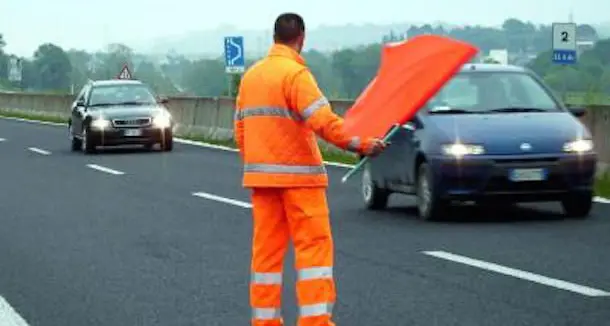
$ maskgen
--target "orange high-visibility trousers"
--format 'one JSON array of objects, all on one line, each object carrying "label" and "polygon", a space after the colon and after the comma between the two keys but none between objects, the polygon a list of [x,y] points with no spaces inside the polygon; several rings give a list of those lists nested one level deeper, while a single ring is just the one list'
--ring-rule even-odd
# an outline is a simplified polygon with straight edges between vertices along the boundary
[{"label": "orange high-visibility trousers", "polygon": [[250,291],[250,300],[252,308],[252,326],[277,326],[284,325],[281,315],[281,302],[282,280],[284,258],[291,238],[294,244],[295,264],[297,271],[297,280],[296,289],[299,308],[298,326],[335,326],[331,319],[333,305],[336,299],[336,292],[333,277],[333,245],[325,187],[305,187],[303,188],[252,188],[253,232]]}]

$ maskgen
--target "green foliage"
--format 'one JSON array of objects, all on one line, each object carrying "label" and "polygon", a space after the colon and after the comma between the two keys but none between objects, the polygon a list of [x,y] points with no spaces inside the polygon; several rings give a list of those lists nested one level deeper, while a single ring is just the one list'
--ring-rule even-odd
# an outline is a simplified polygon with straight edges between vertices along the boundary
[{"label": "green foliage", "polygon": [[[578,104],[606,104],[607,95],[610,95],[610,39],[605,39],[597,42],[592,49],[582,52],[578,58],[578,63],[572,66],[560,66],[552,63],[551,56],[551,51],[546,51],[539,54],[528,66],[532,70],[543,77],[546,82],[560,95],[566,99],[577,97]],[[580,94],[578,97],[573,93]]]},{"label": "green foliage", "polygon": [[[482,62],[495,62],[487,57],[488,51],[494,49],[509,49],[509,61],[522,65],[526,65],[546,80],[557,94],[578,104],[597,104],[605,102],[610,94],[610,39],[598,40],[598,33],[591,25],[578,25],[578,36],[580,40],[597,41],[595,47],[580,54],[578,65],[564,67],[551,63],[551,27],[547,25],[538,26],[515,19],[507,19],[500,28],[475,26],[449,27],[429,25],[411,26],[403,31],[390,31],[378,43],[349,48],[338,49],[330,54],[313,49],[302,54],[311,70],[316,77],[320,87],[329,98],[354,99],[359,95],[377,73],[383,43],[397,41],[423,34],[438,34],[470,42],[479,48]],[[116,43],[108,45],[105,50],[93,53],[77,50],[64,51],[58,46],[47,43],[40,46],[31,60],[24,60],[22,85],[13,85],[6,80],[8,55],[2,51],[6,42],[0,33],[0,89],[13,89],[21,86],[28,91],[47,92],[62,92],[77,91],[90,79],[105,79],[116,78],[124,64],[128,65],[134,77],[148,83],[158,93],[166,95],[213,96],[235,96],[241,76],[226,74],[222,57],[214,58],[190,58],[172,52],[161,58],[138,54],[126,45]],[[247,66],[253,64],[258,58],[249,58]]]}]

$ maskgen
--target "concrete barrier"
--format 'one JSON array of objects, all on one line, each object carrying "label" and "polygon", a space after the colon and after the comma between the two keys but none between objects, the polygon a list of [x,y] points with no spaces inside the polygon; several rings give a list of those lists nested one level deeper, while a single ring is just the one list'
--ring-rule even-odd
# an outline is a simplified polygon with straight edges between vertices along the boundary
[{"label": "concrete barrier", "polygon": [[[178,124],[177,131],[181,134],[197,134],[211,139],[224,140],[232,138],[234,99],[223,97],[170,97],[168,107]],[[0,108],[24,110],[33,113],[51,115],[68,118],[74,96],[68,95],[25,93],[0,93]],[[600,156],[600,161],[610,163],[610,106],[596,106],[587,108],[587,114],[580,120],[586,125],[593,135],[597,150]],[[342,116],[353,102],[346,100],[331,100],[334,112]],[[322,141],[323,146],[329,148],[335,148]]]}]

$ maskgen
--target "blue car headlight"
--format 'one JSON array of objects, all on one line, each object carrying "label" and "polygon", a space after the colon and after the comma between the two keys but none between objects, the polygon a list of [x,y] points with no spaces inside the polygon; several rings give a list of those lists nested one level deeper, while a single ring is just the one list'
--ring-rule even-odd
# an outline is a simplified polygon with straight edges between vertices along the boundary
[{"label": "blue car headlight", "polygon": [[104,118],[100,117],[101,118],[97,118],[91,121],[91,127],[95,129],[99,129],[102,130],[108,128],[110,125],[110,121]]},{"label": "blue car headlight", "polygon": [[480,155],[485,153],[484,147],[480,145],[472,144],[452,143],[454,144],[445,144],[441,147],[443,154],[456,157],[462,157],[466,155]]},{"label": "blue car headlight", "polygon": [[568,142],[563,145],[563,151],[567,152],[576,153],[581,153],[588,152],[592,150],[593,150],[594,144],[593,146],[593,141],[589,139],[579,139],[577,140]]}]

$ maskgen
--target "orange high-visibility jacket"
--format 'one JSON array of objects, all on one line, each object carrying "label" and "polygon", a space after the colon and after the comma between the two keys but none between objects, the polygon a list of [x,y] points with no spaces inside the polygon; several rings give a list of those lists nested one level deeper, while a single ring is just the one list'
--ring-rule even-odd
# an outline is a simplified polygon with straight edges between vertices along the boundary
[{"label": "orange high-visibility jacket", "polygon": [[316,138],[316,134],[338,147],[355,152],[362,152],[368,143],[355,138],[348,138],[342,131],[343,119],[332,111],[330,104],[321,91],[302,57],[291,48],[283,45],[275,44],[266,57],[253,65],[246,71],[241,81],[237,98],[234,122],[235,138],[244,164],[243,187],[279,187],[328,186],[328,180],[319,147]]}]

